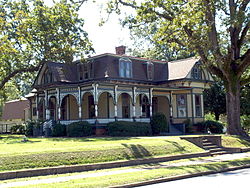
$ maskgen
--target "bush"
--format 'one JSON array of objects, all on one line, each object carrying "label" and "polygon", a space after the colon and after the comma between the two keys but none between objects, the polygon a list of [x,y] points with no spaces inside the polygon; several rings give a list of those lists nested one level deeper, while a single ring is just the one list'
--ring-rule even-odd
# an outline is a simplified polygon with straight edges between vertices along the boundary
[{"label": "bush", "polygon": [[66,136],[66,125],[63,125],[59,123],[58,123],[54,125],[53,124],[52,131],[52,136],[55,137]]},{"label": "bush", "polygon": [[92,127],[88,122],[84,121],[78,121],[80,122],[76,122],[69,124],[66,128],[67,136],[72,137],[77,137],[88,136],[92,135]]},{"label": "bush", "polygon": [[150,123],[152,128],[152,133],[154,134],[158,134],[162,132],[168,132],[169,128],[169,126],[165,115],[161,113],[158,113],[154,115],[153,116]]},{"label": "bush", "polygon": [[151,127],[149,123],[137,122],[116,121],[115,121],[107,124],[108,135],[113,136],[148,136],[152,135],[152,131]]},{"label": "bush", "polygon": [[21,124],[17,125],[12,126],[10,130],[12,134],[25,134],[25,125]]},{"label": "bush", "polygon": [[25,134],[27,136],[42,136],[43,131],[42,129],[43,121],[37,120],[32,120],[34,121],[30,121],[26,122],[25,127],[26,127],[25,131],[26,129]]},{"label": "bush", "polygon": [[223,124],[216,121],[206,120],[208,121],[197,123],[193,126],[197,126],[197,130],[198,132],[207,133],[209,130],[212,133],[219,134],[223,133],[223,128],[224,128]]},{"label": "bush", "polygon": [[250,130],[250,115],[246,116],[248,115],[244,115],[242,116],[241,117],[241,124],[244,130],[248,133]]}]

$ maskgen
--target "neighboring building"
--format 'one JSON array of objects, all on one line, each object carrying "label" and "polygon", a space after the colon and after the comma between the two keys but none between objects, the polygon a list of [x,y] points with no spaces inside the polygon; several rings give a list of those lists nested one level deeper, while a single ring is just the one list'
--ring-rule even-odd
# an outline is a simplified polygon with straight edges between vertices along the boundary
[{"label": "neighboring building", "polygon": [[42,66],[35,80],[33,86],[36,90],[35,96],[28,97],[31,105],[31,119],[58,120],[63,124],[67,124],[74,121],[85,120],[91,123],[105,124],[112,121],[119,120],[148,122],[153,114],[159,112],[163,113],[172,124],[179,124],[189,119],[194,123],[199,122],[204,120],[203,93],[204,88],[208,88],[213,80],[210,74],[201,65],[203,64],[196,58],[189,58],[181,60],[169,62],[126,56],[124,45],[116,48],[116,54],[111,54],[107,53],[89,58],[84,62],[76,61],[71,64],[64,64],[52,62],[47,63]]},{"label": "neighboring building", "polygon": [[6,123],[20,123],[25,121],[28,120],[29,116],[29,102],[26,98],[22,98],[20,99],[9,101],[4,104],[2,117],[2,121]]}]

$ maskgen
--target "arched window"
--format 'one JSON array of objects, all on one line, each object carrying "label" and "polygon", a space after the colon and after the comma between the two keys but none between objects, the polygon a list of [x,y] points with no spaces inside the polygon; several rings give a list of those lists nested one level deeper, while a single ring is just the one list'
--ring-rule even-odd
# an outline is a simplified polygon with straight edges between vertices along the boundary
[{"label": "arched window", "polygon": [[119,61],[119,73],[120,77],[131,78],[132,78],[132,63],[130,59],[126,58],[120,58]]},{"label": "arched window", "polygon": [[200,66],[196,65],[197,66],[193,67],[192,72],[192,78],[195,79],[202,79],[202,72]]},{"label": "arched window", "polygon": [[154,64],[151,62],[147,62],[147,76],[148,80],[153,80],[154,76]]}]

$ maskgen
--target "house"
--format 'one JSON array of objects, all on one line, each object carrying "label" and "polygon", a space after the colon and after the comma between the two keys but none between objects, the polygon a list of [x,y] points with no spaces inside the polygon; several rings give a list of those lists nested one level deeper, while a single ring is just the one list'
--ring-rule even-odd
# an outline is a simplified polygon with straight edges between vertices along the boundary
[{"label": "house", "polygon": [[130,121],[149,122],[152,115],[158,112],[163,113],[171,124],[179,124],[188,119],[193,123],[199,122],[204,120],[203,96],[203,90],[209,87],[213,80],[208,71],[204,69],[200,60],[194,57],[170,62],[134,57],[125,55],[125,46],[116,47],[116,54],[106,53],[89,58],[84,61],[76,61],[70,64],[65,64],[53,62],[48,62],[41,67],[33,85],[36,90],[35,95],[28,98],[32,107],[31,119],[56,120],[64,124],[68,124],[75,121],[85,120],[93,124],[105,124],[109,122],[119,120]]},{"label": "house", "polygon": [[22,97],[21,99],[12,100],[5,103],[3,109],[2,120],[6,122],[23,122],[27,120],[28,120],[29,115],[28,114],[29,106],[29,102],[26,98]]},{"label": "house", "polygon": [[29,114],[29,102],[26,98],[22,97],[21,99],[13,100],[9,101],[4,104],[2,117],[0,123],[0,133],[9,133],[12,126],[14,125],[18,125],[22,124],[29,119],[30,115]]}]

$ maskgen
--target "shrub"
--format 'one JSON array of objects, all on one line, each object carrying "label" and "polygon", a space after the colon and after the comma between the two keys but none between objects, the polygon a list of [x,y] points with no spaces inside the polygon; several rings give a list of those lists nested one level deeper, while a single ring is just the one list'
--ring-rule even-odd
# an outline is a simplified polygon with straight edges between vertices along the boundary
[{"label": "shrub", "polygon": [[80,122],[76,122],[69,124],[66,128],[67,136],[72,137],[77,137],[88,136],[92,135],[92,127],[88,122],[84,121],[78,121]]},{"label": "shrub", "polygon": [[25,131],[26,129],[25,134],[27,136],[41,136],[43,132],[42,128],[43,122],[43,121],[38,120],[35,120],[31,121],[27,121],[25,125],[26,128]]},{"label": "shrub", "polygon": [[243,128],[246,132],[249,132],[250,130],[250,115],[246,116],[248,115],[245,115],[241,116],[241,124]]},{"label": "shrub", "polygon": [[66,126],[59,123],[58,123],[54,125],[53,124],[52,131],[52,136],[55,137],[66,136]]},{"label": "shrub", "polygon": [[25,132],[25,125],[21,124],[17,125],[12,126],[10,130],[12,134],[24,134]]},{"label": "shrub", "polygon": [[157,113],[154,115],[153,116],[150,123],[152,128],[152,133],[154,134],[158,134],[162,132],[168,132],[169,128],[169,126],[165,115],[161,113]]},{"label": "shrub", "polygon": [[206,120],[208,121],[197,123],[194,125],[197,126],[197,130],[198,132],[207,133],[209,130],[212,133],[219,134],[223,133],[223,129],[224,127],[222,123],[216,121]]},{"label": "shrub", "polygon": [[148,136],[152,135],[152,131],[151,127],[149,123],[137,122],[116,121],[115,121],[107,124],[108,135],[113,136]]}]

